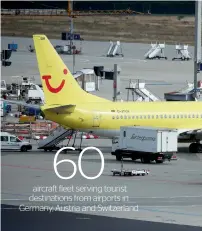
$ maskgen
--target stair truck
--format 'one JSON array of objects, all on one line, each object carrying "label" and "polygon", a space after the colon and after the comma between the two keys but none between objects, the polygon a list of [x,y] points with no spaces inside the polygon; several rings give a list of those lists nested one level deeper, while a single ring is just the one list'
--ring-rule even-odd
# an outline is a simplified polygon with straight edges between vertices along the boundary
[{"label": "stair truck", "polygon": [[131,127],[125,126],[120,128],[120,136],[112,138],[112,150],[111,154],[116,156],[116,160],[121,161],[122,158],[130,158],[134,160],[140,159],[142,163],[149,163],[152,161],[156,161],[156,163],[162,163],[166,160],[170,161],[171,160],[177,159],[176,156],[178,140],[178,133],[176,129],[159,128],[147,127],[135,126]]}]

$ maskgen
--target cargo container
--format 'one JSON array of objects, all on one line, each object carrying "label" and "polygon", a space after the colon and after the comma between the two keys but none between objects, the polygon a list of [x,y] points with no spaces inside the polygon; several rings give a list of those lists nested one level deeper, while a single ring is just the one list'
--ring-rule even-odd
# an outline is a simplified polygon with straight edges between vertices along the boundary
[{"label": "cargo container", "polygon": [[155,161],[160,164],[166,160],[171,160],[172,156],[177,153],[178,134],[177,130],[173,129],[161,128],[146,127],[142,127],[138,126],[139,127],[120,127],[120,137],[115,137],[112,141],[112,155],[115,155],[117,160],[121,160],[123,158],[130,158],[133,160],[140,159],[144,163],[150,163],[151,161]]}]

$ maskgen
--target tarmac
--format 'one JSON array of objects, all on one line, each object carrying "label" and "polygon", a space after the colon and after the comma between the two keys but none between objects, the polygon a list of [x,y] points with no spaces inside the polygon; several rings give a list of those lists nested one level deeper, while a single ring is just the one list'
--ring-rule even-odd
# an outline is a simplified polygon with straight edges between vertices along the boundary
[{"label": "tarmac", "polygon": [[[24,212],[19,212],[15,206],[3,206],[2,217],[2,230],[13,230],[28,231],[26,230],[35,231],[41,231],[48,230],[52,231],[57,230],[64,230],[68,227],[73,227],[75,231],[79,231],[84,230],[92,231],[97,230],[97,231],[110,230],[120,231],[125,230],[129,231],[138,230],[143,230],[168,231],[172,230],[177,231],[200,231],[202,227],[196,227],[190,226],[169,224],[153,222],[142,221],[129,219],[125,219],[115,218],[103,216],[90,215],[82,214],[58,212],[53,213],[45,212]],[[12,223],[10,221],[12,216]]]},{"label": "tarmac", "polygon": [[[194,76],[194,65],[193,60],[187,61],[172,61],[172,58],[176,56],[175,45],[166,45],[165,54],[168,58],[168,60],[145,60],[144,55],[150,48],[150,44],[123,43],[122,46],[124,57],[106,57],[107,51],[109,46],[108,42],[83,41],[82,46],[82,55],[75,55],[75,65],[73,69],[73,56],[69,55],[61,55],[61,57],[71,72],[79,71],[84,68],[92,68],[95,66],[104,66],[105,70],[114,70],[114,64],[117,64],[121,71],[119,76],[120,84],[121,98],[126,101],[127,97],[127,90],[124,88],[128,87],[130,79],[136,80],[139,79],[148,83],[147,87],[162,100],[164,99],[164,93],[167,92],[178,90],[186,86],[186,82],[193,82]],[[31,43],[33,46],[33,40],[30,38],[2,37],[2,49],[7,49],[8,44],[13,42],[18,44],[18,51],[12,53],[10,60],[12,63],[11,67],[2,67],[2,79],[5,79],[7,83],[11,83],[11,76],[34,76],[36,83],[41,83],[35,53],[30,53],[27,48]],[[100,91],[95,94],[112,100],[113,94],[113,81],[105,80],[100,85]],[[57,40],[50,40],[54,46],[57,45],[63,45],[67,44],[67,41]],[[189,50],[193,58],[194,50],[190,45]],[[74,44],[79,48],[81,42],[78,41]],[[201,72],[197,79],[202,80]],[[133,98],[130,95],[130,100]]]},{"label": "tarmac", "polygon": [[[87,214],[136,220],[196,226],[202,226],[202,195],[201,191],[202,183],[202,154],[189,154],[186,144],[179,144],[178,160],[159,164],[143,164],[129,160],[124,160],[124,168],[135,169],[150,169],[150,174],[146,176],[123,177],[117,176],[112,176],[111,169],[120,169],[121,165],[111,154],[111,141],[107,139],[99,139],[97,140],[85,140],[83,145],[97,147],[103,152],[105,161],[104,170],[100,177],[95,180],[88,180],[81,176],[78,167],[78,152],[61,153],[58,160],[67,159],[74,161],[77,167],[76,175],[71,179],[65,180],[59,179],[54,171],[53,164],[55,152],[50,153],[37,150],[37,142],[32,140],[33,150],[27,153],[15,152],[2,152],[1,157],[2,179],[2,203],[7,206],[12,205],[18,210],[20,205],[35,206],[47,206],[56,208],[58,204],[62,211],[66,205],[79,206],[79,211],[67,211],[82,214]],[[113,69],[115,62],[121,69],[120,77],[122,97],[125,101],[127,93],[125,89],[129,83],[129,79],[142,79],[146,80],[150,89],[163,100],[165,92],[177,90],[186,85],[186,81],[193,82],[193,60],[187,61],[171,61],[175,54],[175,46],[166,46],[166,54],[169,60],[144,60],[144,55],[151,45],[139,44],[123,44],[124,57],[108,58],[104,57],[109,44],[105,42],[97,42],[83,41],[83,55],[76,56],[75,70],[101,65],[108,69]],[[12,65],[8,67],[2,67],[2,78],[9,84],[12,80],[11,76],[34,76],[37,83],[41,83],[39,76],[35,53],[27,52],[27,47],[34,42],[30,39],[20,38],[2,37],[2,49],[6,49],[8,43],[13,42],[18,43],[19,51],[13,52],[11,57]],[[101,164],[99,155],[94,152],[84,152],[82,160],[82,170],[88,176],[96,176],[100,170]],[[104,79],[100,86],[100,91],[95,94],[112,100],[113,93],[112,81]],[[50,199],[37,201],[30,198],[33,194],[37,196],[69,196],[73,201],[51,201]],[[69,163],[62,163],[58,165],[59,173],[64,177],[71,176],[74,167]],[[36,186],[57,187],[55,192],[33,192]],[[73,69],[73,56],[63,55],[62,58],[72,72]],[[64,192],[59,190],[60,185],[72,187],[74,191]],[[66,43],[63,41],[50,40],[54,45]],[[117,207],[121,205],[121,211],[114,211]],[[76,193],[75,189],[88,191]],[[106,211],[99,212],[99,205]],[[128,212],[126,206],[131,206]],[[189,49],[193,53],[193,46]],[[89,186],[84,189],[80,186]],[[139,211],[130,211],[134,208]],[[105,191],[111,189],[115,192]],[[91,206],[82,210],[86,206]],[[6,207],[2,208],[6,211]],[[122,189],[122,192],[117,191]]]},{"label": "tarmac", "polygon": [[[25,206],[47,206],[60,209],[65,211],[93,215],[149,221],[186,225],[198,226],[202,226],[202,199],[201,188],[202,184],[201,179],[202,171],[201,167],[202,161],[202,154],[188,154],[185,145],[180,145],[178,155],[178,159],[160,164],[153,163],[149,164],[143,164],[138,161],[133,161],[127,158],[123,162],[124,169],[146,169],[150,171],[150,175],[129,177],[119,176],[113,176],[111,170],[116,169],[121,170],[121,163],[116,161],[114,156],[110,155],[111,141],[107,139],[100,139],[98,140],[84,140],[83,147],[93,146],[99,148],[102,152],[104,156],[104,169],[100,177],[95,180],[88,180],[83,177],[79,171],[78,166],[79,153],[70,151],[60,154],[57,161],[67,159],[74,161],[77,166],[77,170],[76,174],[72,179],[64,180],[59,178],[54,171],[53,163],[56,152],[46,152],[37,150],[37,142],[32,140],[33,150],[27,153],[15,152],[2,152],[2,204],[10,205],[14,205],[19,209]],[[81,163],[81,167],[84,174],[90,177],[96,176],[99,172],[101,167],[101,161],[98,153],[91,151],[86,151],[83,155]],[[58,167],[59,174],[63,177],[69,177],[73,172],[73,166],[69,163],[61,163]],[[36,196],[58,196],[54,199],[36,198]],[[42,186],[49,187],[49,189],[40,189],[36,186]],[[90,206],[87,211],[83,211],[85,206]],[[58,199],[60,196],[65,196],[69,198]],[[124,210],[125,206],[130,206],[129,210]],[[68,192],[63,189],[69,187]],[[120,211],[115,211],[118,206]],[[80,143],[78,139],[76,146]],[[76,210],[73,206],[78,206]],[[64,206],[72,206],[68,208]]]}]

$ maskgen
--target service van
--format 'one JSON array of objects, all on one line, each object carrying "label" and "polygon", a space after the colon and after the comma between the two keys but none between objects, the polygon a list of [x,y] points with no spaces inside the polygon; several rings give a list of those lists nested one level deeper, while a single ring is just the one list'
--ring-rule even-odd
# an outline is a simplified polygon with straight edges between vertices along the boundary
[{"label": "service van", "polygon": [[0,149],[3,150],[18,150],[24,152],[25,152],[32,149],[32,145],[29,142],[21,140],[17,137],[16,136],[11,134],[7,132],[1,132],[0,134],[1,138],[1,142]]}]

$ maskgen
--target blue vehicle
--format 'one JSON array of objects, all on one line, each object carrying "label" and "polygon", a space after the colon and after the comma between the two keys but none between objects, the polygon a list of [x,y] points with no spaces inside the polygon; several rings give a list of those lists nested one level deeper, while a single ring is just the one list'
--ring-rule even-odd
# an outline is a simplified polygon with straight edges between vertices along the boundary
[{"label": "blue vehicle", "polygon": [[25,110],[25,114],[29,116],[41,116],[41,110],[39,109],[34,108],[30,107],[26,107]]},{"label": "blue vehicle", "polygon": [[17,51],[18,47],[18,44],[17,44],[11,43],[13,44],[8,44],[8,49],[13,51]]}]

